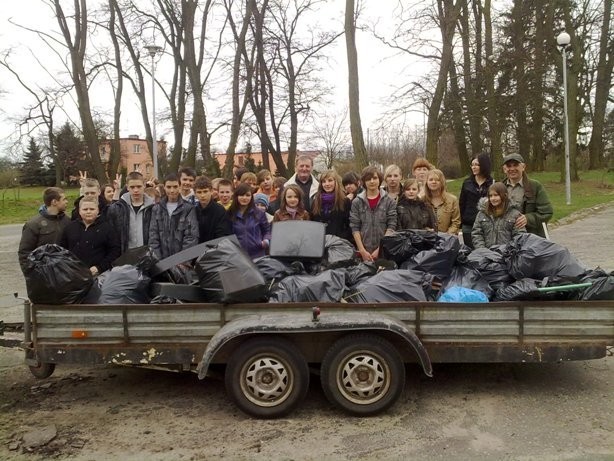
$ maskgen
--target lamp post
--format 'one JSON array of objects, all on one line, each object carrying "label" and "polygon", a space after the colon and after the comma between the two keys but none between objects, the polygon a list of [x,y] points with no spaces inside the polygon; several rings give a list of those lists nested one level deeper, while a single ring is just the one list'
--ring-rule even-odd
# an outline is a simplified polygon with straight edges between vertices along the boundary
[{"label": "lamp post", "polygon": [[155,94],[155,64],[154,59],[157,54],[162,51],[162,47],[155,45],[150,45],[145,47],[151,58],[152,91],[152,149],[153,171],[153,177],[159,180],[158,159],[158,151],[156,129],[156,117]]},{"label": "lamp post", "polygon": [[564,112],[564,126],[565,148],[565,177],[566,199],[566,204],[571,206],[571,192],[570,169],[569,138],[568,102],[567,101],[567,50],[570,45],[570,36],[567,32],[562,32],[556,37],[557,45],[562,53],[563,73]]}]

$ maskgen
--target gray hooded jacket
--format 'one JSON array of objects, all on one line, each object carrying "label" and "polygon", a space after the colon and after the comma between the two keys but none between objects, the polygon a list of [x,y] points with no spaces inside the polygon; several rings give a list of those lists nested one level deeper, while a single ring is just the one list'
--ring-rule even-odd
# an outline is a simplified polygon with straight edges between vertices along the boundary
[{"label": "gray hooded jacket", "polygon": [[487,213],[488,198],[482,198],[478,203],[478,213],[474,223],[471,235],[474,248],[488,247],[508,243],[516,234],[526,232],[525,228],[515,228],[515,222],[520,213],[517,209],[512,207],[509,203],[504,213],[500,216],[496,217]]}]

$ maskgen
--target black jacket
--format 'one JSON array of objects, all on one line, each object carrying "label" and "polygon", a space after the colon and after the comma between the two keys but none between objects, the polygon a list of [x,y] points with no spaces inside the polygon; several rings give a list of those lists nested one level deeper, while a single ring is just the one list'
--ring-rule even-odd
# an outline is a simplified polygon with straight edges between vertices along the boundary
[{"label": "black jacket", "polygon": [[326,224],[326,234],[334,235],[354,243],[349,224],[349,220],[351,205],[351,201],[347,197],[344,201],[344,205],[343,210],[332,210],[328,215],[318,214],[311,214],[311,220],[324,223]]},{"label": "black jacket", "polygon": [[437,229],[437,220],[433,209],[429,204],[421,200],[409,200],[404,196],[400,196],[397,206],[397,231],[409,229]]},{"label": "black jacket", "polygon": [[133,241],[137,240],[136,233],[141,229],[130,228],[131,218],[134,225],[142,225],[142,233],[143,245],[147,245],[149,238],[149,228],[154,201],[149,196],[145,195],[143,204],[139,210],[138,214],[134,212],[129,193],[125,193],[118,201],[107,207],[106,218],[111,224],[113,228],[118,234],[122,253],[129,249],[130,236],[133,236]]},{"label": "black jacket", "polygon": [[27,258],[31,251],[45,244],[55,244],[59,243],[63,230],[67,227],[70,222],[69,218],[62,212],[56,215],[49,215],[46,210],[44,206],[39,210],[39,214],[24,224],[21,238],[18,250],[19,263],[23,273],[27,265]]},{"label": "black jacket", "polygon": [[114,260],[120,256],[121,252],[119,240],[116,232],[108,222],[99,216],[87,229],[81,219],[73,221],[65,228],[60,241],[60,245],[69,250],[89,267],[96,266],[99,274],[111,268]]},{"label": "black jacket", "polygon": [[198,203],[195,205],[196,209],[199,231],[199,243],[201,243],[232,234],[232,224],[224,207],[215,201],[211,200],[207,206],[203,207]]},{"label": "black jacket", "polygon": [[487,197],[489,188],[494,182],[493,178],[489,177],[480,185],[476,183],[474,175],[471,175],[465,179],[462,185],[459,198],[459,205],[461,217],[461,225],[472,226],[476,218],[478,211],[478,203],[481,198]]}]

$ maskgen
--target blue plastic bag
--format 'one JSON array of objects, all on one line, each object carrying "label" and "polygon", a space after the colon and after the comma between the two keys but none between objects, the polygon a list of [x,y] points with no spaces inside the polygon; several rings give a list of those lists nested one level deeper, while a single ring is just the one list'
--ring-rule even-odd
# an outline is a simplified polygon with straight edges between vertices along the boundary
[{"label": "blue plastic bag", "polygon": [[438,302],[459,303],[485,303],[489,302],[488,297],[480,291],[458,286],[454,286],[449,288],[439,297]]}]

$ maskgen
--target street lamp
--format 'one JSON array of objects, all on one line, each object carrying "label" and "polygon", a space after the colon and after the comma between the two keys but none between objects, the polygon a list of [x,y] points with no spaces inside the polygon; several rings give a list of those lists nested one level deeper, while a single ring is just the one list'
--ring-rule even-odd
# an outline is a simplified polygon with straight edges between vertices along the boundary
[{"label": "street lamp", "polygon": [[158,151],[156,129],[156,119],[155,96],[155,64],[154,59],[157,54],[162,51],[162,47],[155,45],[150,45],[145,47],[151,58],[152,91],[152,136],[153,140],[152,145],[153,173],[153,178],[159,179],[158,160]]},{"label": "street lamp", "polygon": [[556,38],[557,44],[562,54],[563,70],[564,113],[564,125],[565,147],[565,176],[566,198],[566,204],[571,206],[571,192],[570,169],[569,138],[569,128],[567,94],[567,50],[570,45],[571,38],[569,34],[565,32],[561,32]]}]

